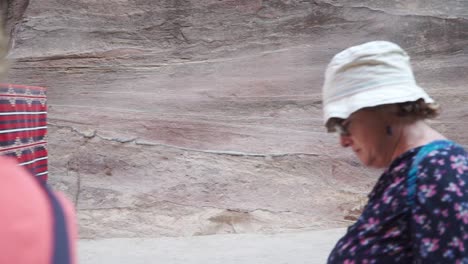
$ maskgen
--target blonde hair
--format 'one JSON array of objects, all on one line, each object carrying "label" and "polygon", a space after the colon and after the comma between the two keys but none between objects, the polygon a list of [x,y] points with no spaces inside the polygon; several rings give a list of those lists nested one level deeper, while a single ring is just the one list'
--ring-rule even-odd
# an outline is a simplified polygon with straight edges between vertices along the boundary
[{"label": "blonde hair", "polygon": [[440,113],[440,106],[436,102],[430,103],[425,102],[423,99],[420,99],[416,101],[411,101],[400,103],[388,104],[371,107],[367,108],[367,109],[385,112],[388,113],[396,114],[396,116],[412,120],[420,120],[436,118]]},{"label": "blonde hair", "polygon": [[[368,110],[379,111],[395,115],[406,120],[413,120],[411,121],[419,120],[432,119],[437,117],[440,113],[440,107],[438,103],[427,103],[422,99],[418,99],[420,100],[406,102],[380,105],[372,107],[367,107],[359,109],[358,111],[366,109]],[[328,132],[334,132],[337,130],[336,126],[340,126],[345,119],[337,118],[331,118],[327,124]]]},{"label": "blonde hair", "polygon": [[439,104],[435,103],[427,103],[422,99],[417,100],[417,101],[401,103],[397,104],[399,109],[397,114],[402,117],[413,117],[417,119],[431,119],[437,117],[440,113],[440,108]]}]

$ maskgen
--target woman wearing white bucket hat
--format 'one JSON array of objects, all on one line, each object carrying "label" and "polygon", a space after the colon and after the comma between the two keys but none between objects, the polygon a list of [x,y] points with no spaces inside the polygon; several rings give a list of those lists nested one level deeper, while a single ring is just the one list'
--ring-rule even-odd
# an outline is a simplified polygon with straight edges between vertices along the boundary
[{"label": "woman wearing white bucket hat", "polygon": [[341,145],[352,149],[365,166],[380,168],[386,168],[370,194],[368,203],[356,223],[349,227],[344,237],[339,240],[329,257],[328,263],[447,263],[468,263],[468,155],[461,146],[447,139],[423,121],[427,118],[432,118],[438,115],[438,106],[428,94],[416,84],[407,54],[396,44],[384,41],[375,41],[349,48],[335,55],[327,68],[323,90],[324,122],[329,132],[339,131]]}]

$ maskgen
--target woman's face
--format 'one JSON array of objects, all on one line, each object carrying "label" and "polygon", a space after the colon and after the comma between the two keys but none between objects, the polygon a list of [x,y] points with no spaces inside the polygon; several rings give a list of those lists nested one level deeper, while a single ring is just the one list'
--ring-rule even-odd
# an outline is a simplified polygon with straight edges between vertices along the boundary
[{"label": "woman's face", "polygon": [[387,131],[387,126],[391,124],[388,122],[389,118],[380,111],[369,109],[362,109],[355,112],[347,119],[343,121],[342,126],[347,132],[340,135],[340,142],[343,147],[350,147],[363,164],[370,167],[381,168],[388,166],[390,164],[393,152],[392,146],[394,146],[393,137]]}]

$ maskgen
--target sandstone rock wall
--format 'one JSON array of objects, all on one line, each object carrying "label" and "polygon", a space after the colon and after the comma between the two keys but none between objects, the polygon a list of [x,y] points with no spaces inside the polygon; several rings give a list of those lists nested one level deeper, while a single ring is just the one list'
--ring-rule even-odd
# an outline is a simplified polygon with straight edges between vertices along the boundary
[{"label": "sandstone rock wall", "polygon": [[466,86],[468,67],[468,2],[460,0],[440,1],[383,1],[218,0],[36,0],[24,1],[9,0],[1,6],[11,39],[9,59],[13,60],[7,81],[48,87],[50,172],[51,183],[66,192],[75,203],[79,211],[82,237],[174,236],[250,232],[277,232],[294,229],[317,229],[348,225],[378,176],[378,172],[362,168],[352,154],[338,147],[336,136],[326,134],[321,121],[321,90],[324,68],[333,55],[348,46],[378,39],[391,40],[403,46],[412,56],[417,79],[443,106],[443,116],[431,123],[447,135],[463,144],[468,145],[466,104],[468,97]]}]

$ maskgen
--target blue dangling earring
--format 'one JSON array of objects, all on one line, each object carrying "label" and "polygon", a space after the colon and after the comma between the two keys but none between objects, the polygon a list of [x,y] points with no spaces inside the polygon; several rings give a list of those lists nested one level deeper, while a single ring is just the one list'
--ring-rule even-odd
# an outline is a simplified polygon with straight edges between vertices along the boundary
[{"label": "blue dangling earring", "polygon": [[386,132],[388,136],[392,136],[393,135],[393,131],[391,126],[389,125],[387,126],[386,127]]}]

